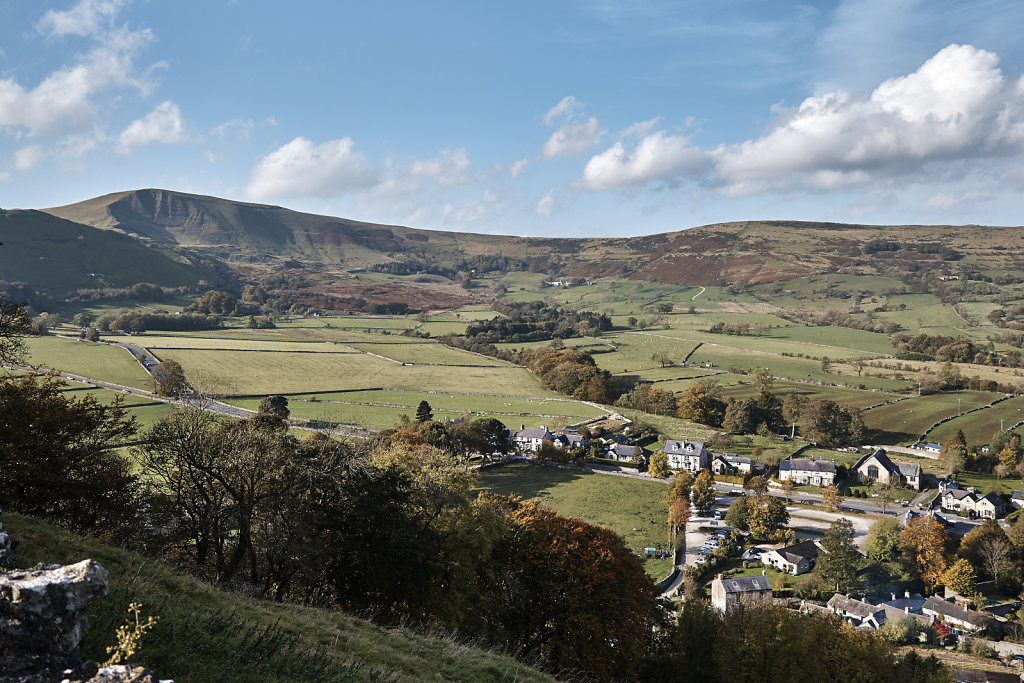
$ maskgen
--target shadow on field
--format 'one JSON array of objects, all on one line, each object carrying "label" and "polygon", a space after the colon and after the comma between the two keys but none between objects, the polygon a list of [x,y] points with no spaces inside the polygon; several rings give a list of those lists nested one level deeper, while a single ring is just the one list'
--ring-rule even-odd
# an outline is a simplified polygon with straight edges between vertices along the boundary
[{"label": "shadow on field", "polygon": [[525,499],[539,498],[543,500],[548,489],[588,476],[598,476],[589,473],[550,466],[520,462],[515,462],[480,470],[476,492],[486,491],[504,496],[517,495]]},{"label": "shadow on field", "polygon": [[898,445],[911,443],[916,441],[919,435],[892,431],[870,429],[865,431],[864,443],[887,445]]}]

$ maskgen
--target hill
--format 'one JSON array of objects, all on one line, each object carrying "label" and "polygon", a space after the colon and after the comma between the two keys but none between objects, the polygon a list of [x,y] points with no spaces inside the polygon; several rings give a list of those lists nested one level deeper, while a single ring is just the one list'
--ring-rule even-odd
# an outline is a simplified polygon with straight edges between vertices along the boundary
[{"label": "hill", "polygon": [[1,210],[0,215],[0,280],[29,283],[36,289],[60,296],[76,288],[127,287],[139,282],[148,282],[167,287],[195,285],[202,279],[215,284],[220,278],[216,271],[199,259],[184,252],[148,245],[124,235],[63,219],[40,211],[28,210]]},{"label": "hill", "polygon": [[1024,266],[1024,229],[1017,227],[951,226],[877,226],[787,221],[756,221],[715,224],[666,233],[628,238],[532,238],[435,231],[376,224],[297,212],[283,208],[155,189],[110,194],[75,204],[45,210],[51,214],[102,229],[118,231],[147,242],[191,249],[223,260],[241,273],[264,267],[316,268],[322,278],[385,263],[404,262],[410,272],[431,268],[452,268],[474,256],[512,256],[537,272],[594,278],[612,276],[674,284],[719,285],[740,282],[767,283],[832,272],[857,274],[946,273],[965,268],[996,273]]},{"label": "hill", "polygon": [[254,600],[218,590],[194,578],[177,573],[160,562],[69,533],[37,519],[14,514],[4,514],[4,529],[20,542],[15,557],[18,566],[31,566],[38,562],[68,563],[91,557],[110,572],[111,590],[107,597],[89,603],[91,629],[82,654],[100,661],[106,658],[104,647],[113,643],[114,630],[124,621],[129,601],[143,602],[143,614],[159,616],[157,627],[145,637],[135,661],[181,683],[192,681],[247,681],[372,680],[405,681],[424,680],[425,671],[438,680],[495,681],[547,681],[551,678],[513,659],[463,645],[448,639],[422,636],[403,629],[387,629],[343,613]]}]

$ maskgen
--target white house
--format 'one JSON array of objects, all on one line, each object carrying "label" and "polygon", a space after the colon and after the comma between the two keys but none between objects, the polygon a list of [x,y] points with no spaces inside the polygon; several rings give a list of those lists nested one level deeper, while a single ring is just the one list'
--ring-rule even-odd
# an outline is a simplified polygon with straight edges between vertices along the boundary
[{"label": "white house", "polygon": [[980,494],[972,487],[967,489],[960,489],[946,488],[941,495],[940,505],[943,509],[952,511],[972,517],[978,517],[986,519],[995,519],[1003,515],[1005,511],[1005,505],[1002,499],[994,493],[989,493],[984,495]]},{"label": "white house", "polygon": [[664,449],[668,462],[668,466],[673,469],[695,472],[708,468],[710,455],[706,445],[702,442],[690,442],[674,440],[666,440]]},{"label": "white house", "polygon": [[791,546],[770,550],[760,556],[763,564],[792,575],[799,575],[808,572],[815,565],[820,549],[814,541],[808,540]]},{"label": "white house", "polygon": [[812,458],[795,458],[789,457],[779,462],[779,479],[783,481],[790,480],[799,485],[809,485],[825,487],[833,485],[836,472],[834,461]]},{"label": "white house", "polygon": [[752,472],[755,466],[752,459],[731,454],[725,453],[723,454],[716,454],[711,460],[710,468],[716,475],[723,474],[729,474],[733,472],[748,474]]},{"label": "white house", "polygon": [[526,429],[525,425],[521,425],[521,429],[513,435],[513,440],[521,452],[535,452],[539,451],[544,441],[553,442],[554,435],[544,426],[538,429]]},{"label": "white house", "polygon": [[858,479],[870,478],[877,482],[910,487],[915,490],[920,490],[922,477],[920,465],[915,463],[897,462],[890,460],[884,449],[878,449],[871,453],[864,456],[854,465],[853,470],[857,472]]}]

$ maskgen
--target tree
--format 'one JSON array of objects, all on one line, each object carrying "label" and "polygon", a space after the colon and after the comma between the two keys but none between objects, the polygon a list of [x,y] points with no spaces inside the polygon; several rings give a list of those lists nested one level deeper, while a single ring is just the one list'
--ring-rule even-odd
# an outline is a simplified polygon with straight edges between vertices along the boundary
[{"label": "tree", "polygon": [[706,379],[698,382],[682,393],[677,400],[679,418],[712,426],[721,426],[725,415],[726,404],[721,398],[717,381],[713,379]]},{"label": "tree", "polygon": [[27,314],[27,303],[17,304],[0,295],[0,362],[12,364],[23,364],[27,353],[23,338],[31,333],[32,325],[31,317]]},{"label": "tree", "polygon": [[1004,571],[1011,558],[1012,545],[1010,539],[995,520],[987,520],[982,524],[974,528],[963,537],[957,554],[968,561],[974,568],[984,570],[987,577],[997,581],[997,576]]},{"label": "tree", "polygon": [[965,558],[959,558],[946,570],[942,573],[941,580],[942,584],[954,591],[963,596],[971,596],[975,593],[976,587],[976,575],[973,566]]},{"label": "tree", "polygon": [[782,482],[782,490],[787,504],[789,503],[792,495],[796,488],[795,482],[790,478]]},{"label": "tree", "polygon": [[667,477],[670,471],[668,467],[668,459],[663,450],[656,450],[650,457],[648,467],[648,475],[655,478],[661,479]]},{"label": "tree", "polygon": [[726,513],[724,521],[731,527],[744,531],[748,530],[748,508],[751,497],[744,495],[736,498],[731,504]]},{"label": "tree", "polygon": [[283,420],[287,420],[290,414],[288,406],[288,399],[280,395],[271,395],[263,398],[260,403],[258,409],[258,413],[262,414],[275,416]]},{"label": "tree", "polygon": [[899,537],[901,529],[898,521],[890,517],[885,517],[873,523],[869,530],[866,547],[869,559],[878,562],[888,562],[897,559]]},{"label": "tree", "polygon": [[500,589],[490,591],[477,607],[487,629],[499,641],[520,652],[527,659],[539,658],[555,670],[577,670],[592,678],[604,680],[626,680],[635,678],[641,662],[650,651],[653,631],[660,618],[654,588],[641,563],[613,531],[576,519],[567,519],[534,503],[506,499],[503,504],[509,528],[496,546],[487,569]]},{"label": "tree", "polygon": [[958,435],[953,437],[946,441],[941,445],[940,454],[939,458],[945,467],[948,474],[954,474],[960,472],[966,467],[968,451],[966,443],[961,430]]},{"label": "tree", "polygon": [[690,518],[690,503],[688,499],[684,498],[679,498],[670,503],[668,515],[669,535],[669,544],[672,549],[675,550],[685,545],[685,527]]},{"label": "tree", "polygon": [[826,507],[833,511],[837,510],[841,506],[844,499],[839,490],[836,486],[832,485],[824,489],[822,493],[822,504]]},{"label": "tree", "polygon": [[785,527],[789,520],[789,514],[783,501],[773,496],[766,496],[759,500],[748,501],[748,528],[754,537],[760,539],[769,539],[774,537]]},{"label": "tree", "polygon": [[79,398],[62,391],[67,385],[54,374],[43,376],[7,377],[0,379],[0,506],[28,514],[52,518],[78,531],[97,531],[123,538],[130,534],[138,508],[138,482],[126,461],[116,449],[134,437],[138,424],[127,412],[120,395],[107,406],[88,394]]},{"label": "tree", "polygon": [[482,454],[486,459],[495,453],[505,454],[511,452],[513,446],[510,432],[500,420],[491,417],[487,417],[452,425],[448,430],[453,448],[467,456],[476,453]]},{"label": "tree", "polygon": [[891,482],[876,482],[873,488],[877,496],[877,500],[881,508],[884,515],[888,507],[897,496],[896,489]]},{"label": "tree", "polygon": [[855,588],[858,582],[856,573],[859,556],[854,540],[853,522],[845,518],[839,518],[831,523],[822,540],[822,551],[819,555],[816,566],[817,573],[825,581],[834,586],[837,592],[847,593]]},{"label": "tree", "polygon": [[913,518],[901,532],[897,544],[904,566],[917,578],[923,582],[926,591],[931,592],[940,581],[940,577],[947,567],[946,547],[948,542],[948,535],[944,527],[935,518],[922,516]]},{"label": "tree", "polygon": [[669,492],[668,500],[670,504],[676,500],[682,499],[689,502],[692,489],[692,477],[689,471],[681,470],[674,476]]},{"label": "tree", "polygon": [[753,433],[757,425],[755,421],[756,405],[752,397],[747,399],[733,400],[728,403],[723,417],[722,426],[726,431],[737,434],[744,434]]},{"label": "tree", "polygon": [[983,540],[979,549],[979,553],[984,563],[985,568],[997,586],[999,585],[1000,575],[1012,565],[1010,559],[1012,546],[1007,539],[991,536]]},{"label": "tree", "polygon": [[426,422],[433,419],[432,409],[429,403],[425,400],[421,400],[417,407],[415,415],[415,420],[418,422]]},{"label": "tree", "polygon": [[166,359],[153,367],[151,372],[150,381],[155,392],[160,396],[177,397],[184,393],[190,388],[183,369],[179,363],[172,359]]},{"label": "tree", "polygon": [[697,475],[692,488],[692,496],[694,505],[701,515],[706,515],[710,510],[714,504],[716,493],[713,484],[715,479],[709,470],[703,470]]},{"label": "tree", "polygon": [[768,494],[768,483],[764,476],[756,475],[749,478],[745,486],[746,489],[751,491],[758,499]]}]

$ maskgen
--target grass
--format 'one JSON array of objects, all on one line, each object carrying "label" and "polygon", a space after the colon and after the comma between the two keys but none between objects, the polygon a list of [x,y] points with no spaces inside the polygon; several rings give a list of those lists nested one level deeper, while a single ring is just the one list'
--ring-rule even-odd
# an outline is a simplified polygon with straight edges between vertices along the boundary
[{"label": "grass", "polygon": [[[581,402],[569,399],[535,398],[516,396],[483,396],[395,390],[379,391],[360,391],[319,394],[314,397],[319,401],[329,401],[379,403],[401,406],[416,406],[424,399],[435,409],[458,411],[536,414],[588,418],[602,415],[603,411]],[[306,397],[290,397],[289,401],[297,401]]]},{"label": "grass", "polygon": [[146,388],[148,374],[131,355],[128,351],[119,347],[50,336],[44,337],[30,337],[26,339],[30,354],[30,363],[36,365],[137,388]]},{"label": "grass", "polygon": [[987,404],[1001,395],[989,392],[961,391],[916,397],[868,410],[863,413],[865,425],[869,430],[875,430],[884,434],[883,442],[890,443],[916,438],[940,419],[956,415],[960,412]]},{"label": "grass", "polygon": [[162,677],[186,683],[193,681],[230,681],[389,680],[402,681],[449,680],[538,681],[552,679],[508,657],[463,645],[451,639],[424,637],[405,629],[387,629],[344,613],[256,600],[222,591],[142,555],[82,538],[36,519],[8,513],[2,518],[6,530],[19,540],[16,562],[23,568],[41,562],[72,563],[88,557],[100,563],[110,574],[110,593],[88,604],[92,627],[83,647],[84,656],[101,661],[106,658],[104,648],[113,642],[114,629],[124,621],[129,601],[142,602],[144,615],[159,616],[157,626],[143,639],[141,649],[132,662],[153,668]]},{"label": "grass", "polygon": [[[484,469],[480,473],[478,490],[533,499],[567,517],[575,517],[610,528],[624,538],[627,545],[640,553],[644,547],[665,547],[668,539],[667,516],[667,485],[659,482],[584,472],[519,462]],[[649,575],[657,581],[671,572],[671,560],[647,560],[645,566]]]}]

